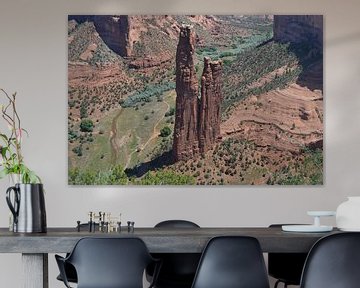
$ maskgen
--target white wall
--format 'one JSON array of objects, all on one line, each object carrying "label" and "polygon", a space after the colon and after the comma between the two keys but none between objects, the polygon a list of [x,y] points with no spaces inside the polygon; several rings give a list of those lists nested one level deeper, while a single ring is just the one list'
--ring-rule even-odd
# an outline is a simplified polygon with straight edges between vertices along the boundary
[{"label": "white wall", "polygon": [[[251,0],[188,0],[184,1],[168,0],[143,0],[139,1],[123,0],[0,0],[0,86],[10,92],[17,91],[19,111],[22,116],[23,125],[31,134],[24,144],[25,160],[42,178],[46,188],[46,198],[48,226],[74,226],[77,219],[86,220],[87,210],[101,210],[124,213],[123,219],[136,221],[136,226],[151,226],[165,218],[184,218],[196,221],[202,226],[265,226],[277,222],[308,222],[312,220],[306,215],[306,210],[333,210],[349,195],[360,195],[358,187],[360,155],[360,92],[360,23],[359,16],[360,2],[356,0],[292,0]],[[247,186],[217,187],[73,187],[67,186],[67,14],[85,14],[232,14],[236,13],[261,14],[324,14],[325,20],[325,185],[321,187],[251,187]],[[0,271],[1,287],[20,287],[20,255],[0,254]],[[0,227],[8,225],[8,209],[5,203],[5,189],[8,185],[7,180],[1,180],[0,186],[3,196],[0,202]],[[50,266],[50,287],[63,287],[53,279],[57,274],[52,254],[49,258]],[[335,224],[334,219],[326,222]]]}]

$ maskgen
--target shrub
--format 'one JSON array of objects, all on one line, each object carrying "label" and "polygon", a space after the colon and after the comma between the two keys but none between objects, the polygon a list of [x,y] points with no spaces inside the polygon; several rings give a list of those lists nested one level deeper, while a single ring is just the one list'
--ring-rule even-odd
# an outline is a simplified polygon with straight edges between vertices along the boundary
[{"label": "shrub", "polygon": [[80,124],[80,131],[83,132],[92,132],[94,127],[93,121],[89,119],[83,119]]},{"label": "shrub", "polygon": [[88,117],[88,114],[87,109],[83,104],[80,108],[80,118],[83,118],[81,119]]},{"label": "shrub", "polygon": [[82,146],[76,146],[78,147],[74,147],[72,150],[77,156],[81,157],[83,155],[82,150]]},{"label": "shrub", "polygon": [[170,135],[172,131],[170,127],[167,126],[163,127],[160,131],[160,136],[162,137],[166,137]]},{"label": "shrub", "polygon": [[168,112],[165,113],[165,115],[166,117],[171,116],[175,114],[175,107],[171,107]]},{"label": "shrub", "polygon": [[74,131],[69,129],[68,134],[68,140],[76,140],[78,137],[77,133]]},{"label": "shrub", "polygon": [[143,90],[141,91],[136,92],[128,96],[121,105],[123,107],[132,107],[136,105],[138,103],[143,101],[150,102],[151,102],[151,97],[156,97],[158,102],[160,102],[163,100],[162,95],[165,92],[171,90],[175,88],[175,83],[171,82],[168,82],[164,84],[154,84],[145,86]]}]

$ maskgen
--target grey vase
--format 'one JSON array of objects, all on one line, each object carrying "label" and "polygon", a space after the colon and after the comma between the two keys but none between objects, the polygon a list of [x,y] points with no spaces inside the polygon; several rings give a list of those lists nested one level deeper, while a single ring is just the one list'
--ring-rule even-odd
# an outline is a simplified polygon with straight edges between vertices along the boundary
[{"label": "grey vase", "polygon": [[45,203],[43,185],[41,184],[15,184],[15,186],[9,187],[6,192],[6,200],[10,210],[12,213],[14,218],[13,225],[13,231],[23,233],[43,233],[47,232],[46,215]]}]

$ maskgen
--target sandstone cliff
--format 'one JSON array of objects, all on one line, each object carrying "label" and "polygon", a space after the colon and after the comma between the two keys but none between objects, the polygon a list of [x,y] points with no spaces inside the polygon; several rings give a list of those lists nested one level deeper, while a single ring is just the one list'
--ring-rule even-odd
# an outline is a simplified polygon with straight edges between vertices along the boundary
[{"label": "sandstone cliff", "polygon": [[306,42],[310,44],[319,49],[322,49],[323,45],[323,15],[274,15],[274,41],[297,43]]},{"label": "sandstone cliff", "polygon": [[222,62],[218,61],[210,61],[210,58],[204,58],[204,68],[201,80],[201,93],[199,117],[199,148],[201,153],[204,153],[211,149],[220,136],[220,125],[221,119],[220,110],[220,106],[222,99],[221,85],[222,81],[221,77],[222,71]]},{"label": "sandstone cliff", "polygon": [[131,56],[132,49],[132,45],[129,40],[129,36],[131,25],[130,17],[126,15],[115,16],[105,15],[98,15],[94,17],[94,24],[97,31],[108,47],[118,54],[123,57],[127,57]]},{"label": "sandstone cliff", "polygon": [[[92,22],[99,36],[110,49],[127,60],[130,69],[145,69],[155,67],[162,67],[166,65],[172,65],[175,60],[175,55],[181,23],[193,23],[197,30],[209,37],[217,37],[218,31],[221,23],[216,17],[203,15],[189,16],[149,15],[68,15],[68,21],[74,20],[79,24],[86,22]],[[200,41],[198,37],[195,41]]]},{"label": "sandstone cliff", "polygon": [[220,112],[220,107],[222,99],[222,94],[221,89],[222,81],[221,77],[222,71],[222,61],[211,61],[209,57],[204,59],[204,68],[201,80],[201,99],[198,98],[198,84],[194,67],[194,50],[195,34],[191,28],[193,27],[187,25],[182,27],[180,31],[180,36],[176,58],[176,94],[177,92],[173,150],[174,161],[187,160],[200,153],[204,153],[211,149],[220,136],[220,123],[221,119]]}]

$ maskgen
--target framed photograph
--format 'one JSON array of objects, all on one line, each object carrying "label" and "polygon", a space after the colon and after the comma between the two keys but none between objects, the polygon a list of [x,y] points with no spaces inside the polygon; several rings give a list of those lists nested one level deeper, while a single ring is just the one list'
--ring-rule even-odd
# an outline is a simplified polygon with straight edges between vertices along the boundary
[{"label": "framed photograph", "polygon": [[68,15],[68,184],[73,185],[323,185],[323,174],[323,15],[91,15]]}]

